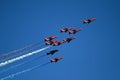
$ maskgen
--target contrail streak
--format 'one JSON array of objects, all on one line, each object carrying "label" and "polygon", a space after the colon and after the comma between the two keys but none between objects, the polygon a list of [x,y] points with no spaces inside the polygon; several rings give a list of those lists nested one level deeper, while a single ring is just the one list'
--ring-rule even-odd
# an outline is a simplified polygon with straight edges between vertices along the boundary
[{"label": "contrail streak", "polygon": [[25,58],[38,53],[47,49],[48,48],[52,47],[50,46],[46,47],[43,48],[32,52],[18,57],[8,60],[4,62],[2,62],[0,63],[0,67],[1,67],[14,62]]},{"label": "contrail streak", "polygon": [[36,58],[26,61],[16,65],[10,67],[6,69],[4,69],[1,71],[0,72],[1,73],[5,72],[9,70],[20,66],[34,61],[39,59],[47,55],[42,55],[40,56],[39,56]]},{"label": "contrail streak", "polygon": [[15,77],[16,76],[22,74],[26,72],[28,72],[41,67],[49,64],[51,62],[47,62],[47,63],[40,65],[35,66],[31,68],[18,72],[5,77],[0,79],[0,80],[4,80]]},{"label": "contrail streak", "polygon": [[17,52],[17,54],[9,56],[8,56],[5,58],[1,60],[0,59],[0,63],[8,60],[19,56],[24,54],[32,52],[39,49],[41,47],[43,47],[43,45],[36,47],[35,45],[33,48],[33,46],[30,48],[29,49]]},{"label": "contrail streak", "polygon": [[27,49],[35,46],[41,43],[39,41],[38,43],[32,44],[22,48],[9,52],[0,56],[0,58],[3,58],[11,54],[19,52]]}]

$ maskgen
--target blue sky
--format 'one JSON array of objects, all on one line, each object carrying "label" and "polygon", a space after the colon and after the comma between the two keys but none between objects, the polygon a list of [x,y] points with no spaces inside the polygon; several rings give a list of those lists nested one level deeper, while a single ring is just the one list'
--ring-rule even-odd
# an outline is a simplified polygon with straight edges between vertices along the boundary
[{"label": "blue sky", "polygon": [[[65,44],[59,47],[53,47],[50,49],[41,53],[42,54],[52,49],[57,49],[61,50],[53,56],[47,56],[39,60],[31,62],[32,63],[27,65],[27,64],[16,69],[12,69],[6,73],[2,74],[0,74],[0,78],[1,78],[6,75],[20,71],[30,67],[44,63],[48,61],[52,58],[59,56],[63,56],[63,60],[57,63],[50,64],[46,66],[40,68],[27,73],[25,73],[8,80],[27,80],[25,79],[34,80],[51,80],[55,79],[60,80],[120,80],[120,68],[119,70],[120,64],[119,65],[120,59],[119,60],[120,53],[120,41],[120,34],[119,29],[120,31],[119,21],[120,17],[119,0],[58,0],[60,1],[54,0],[0,0],[0,37],[1,35],[0,44],[0,54],[4,54],[5,53],[25,46],[31,44],[35,43],[39,41],[43,41],[43,38],[55,35],[59,36],[58,40],[62,40],[64,38],[70,36],[67,34],[62,33],[64,34],[59,33],[59,29],[70,26],[73,26],[74,28],[81,27],[83,28],[83,30],[75,35],[77,39],[73,41],[69,44]],[[81,20],[87,19],[92,17],[96,17],[98,19],[92,23],[87,25],[83,25]],[[19,63],[20,62],[27,60],[26,58],[25,60],[19,61],[13,64],[8,65],[2,68],[1,69],[1,70]],[[29,58],[28,59],[34,58],[38,56],[39,55],[36,55]]]}]

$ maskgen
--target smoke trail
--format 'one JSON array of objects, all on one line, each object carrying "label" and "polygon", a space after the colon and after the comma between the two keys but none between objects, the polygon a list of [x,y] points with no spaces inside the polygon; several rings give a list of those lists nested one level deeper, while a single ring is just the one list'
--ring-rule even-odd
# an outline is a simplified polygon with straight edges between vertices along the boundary
[{"label": "smoke trail", "polygon": [[41,47],[43,47],[43,45],[37,47],[36,46],[32,47],[29,49],[25,50],[21,52],[17,52],[17,54],[9,56],[8,56],[5,58],[1,60],[0,59],[0,63],[5,61],[19,56],[24,54],[29,53],[33,51],[37,50]]},{"label": "smoke trail", "polygon": [[46,55],[37,56],[39,57],[26,61],[21,63],[10,67],[6,69],[4,69],[1,71],[0,72],[1,73],[5,72],[9,70],[20,66],[28,63],[39,59],[47,55],[45,54]]},{"label": "smoke trail", "polygon": [[30,45],[27,46],[13,51],[6,53],[0,56],[0,59],[5,57],[11,54],[19,52],[27,49],[35,46],[41,43],[40,42]]},{"label": "smoke trail", "polygon": [[48,65],[50,62],[47,62],[47,63],[40,65],[35,66],[31,68],[18,72],[5,77],[0,79],[0,80],[4,80],[15,77],[16,76],[22,74],[26,72],[28,72],[41,67],[44,66]]},{"label": "smoke trail", "polygon": [[14,62],[25,58],[38,53],[47,49],[48,48],[52,47],[50,46],[46,47],[45,47],[41,49],[34,51],[30,53],[28,53],[24,55],[11,59],[4,62],[0,63],[0,67],[1,67]]}]

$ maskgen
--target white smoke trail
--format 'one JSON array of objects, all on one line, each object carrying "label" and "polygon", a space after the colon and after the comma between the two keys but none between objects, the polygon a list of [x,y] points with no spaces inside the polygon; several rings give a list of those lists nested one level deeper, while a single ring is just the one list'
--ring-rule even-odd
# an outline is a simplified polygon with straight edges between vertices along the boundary
[{"label": "white smoke trail", "polygon": [[42,57],[47,56],[45,55],[41,55],[36,58],[32,59],[31,59],[21,63],[10,67],[6,69],[1,70],[0,73],[1,73],[5,72],[9,70],[20,66],[31,62],[41,58]]},{"label": "white smoke trail", "polygon": [[47,62],[47,63],[40,65],[35,66],[31,68],[29,68],[25,70],[15,73],[5,77],[0,79],[0,80],[4,80],[15,77],[15,76],[28,72],[41,67],[49,64],[51,62]]},{"label": "white smoke trail", "polygon": [[[36,50],[40,49],[40,47],[44,47],[44,45],[38,46],[37,48],[37,44],[36,46],[32,46],[31,48],[21,51],[17,52],[13,55],[11,55],[4,57],[1,61],[0,59],[0,63],[8,60],[16,57],[24,54],[32,52]],[[42,43],[41,42],[41,44],[42,44]]]},{"label": "white smoke trail", "polygon": [[37,43],[33,44],[32,44],[22,48],[9,52],[4,54],[0,56],[0,59],[5,58],[3,57],[9,56],[9,55],[14,53],[21,52],[30,48],[36,46],[40,44],[40,42]]},{"label": "white smoke trail", "polygon": [[32,52],[18,57],[8,60],[4,62],[2,62],[0,63],[0,67],[1,67],[14,62],[25,58],[38,53],[47,49],[48,48],[50,48],[50,46],[43,48]]}]

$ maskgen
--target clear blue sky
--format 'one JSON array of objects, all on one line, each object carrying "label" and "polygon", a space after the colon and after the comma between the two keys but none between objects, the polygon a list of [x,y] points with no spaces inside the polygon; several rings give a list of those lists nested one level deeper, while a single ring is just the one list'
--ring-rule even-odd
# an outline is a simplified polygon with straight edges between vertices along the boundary
[{"label": "clear blue sky", "polygon": [[[83,30],[75,35],[76,36],[76,40],[72,41],[70,44],[66,44],[62,46],[58,47],[50,48],[53,49],[57,49],[61,50],[56,55],[52,56],[48,56],[40,60],[31,62],[32,63],[27,65],[27,64],[16,69],[12,69],[6,73],[2,74],[0,74],[0,78],[4,76],[15,72],[20,71],[33,66],[36,65],[49,61],[49,59],[53,58],[57,56],[63,56],[63,60],[57,63],[50,64],[48,65],[32,71],[15,77],[16,78],[8,79],[9,80],[120,80],[120,28],[119,23],[120,25],[120,4],[119,6],[120,1],[118,0],[58,0],[60,1],[54,0],[0,0],[0,37],[1,35],[0,42],[0,54],[1,54],[20,48],[30,44],[32,44],[43,40],[43,38],[50,36],[55,35],[59,36],[58,40],[60,40],[64,38],[70,36],[67,34],[61,34],[59,33],[59,29],[70,26],[73,26],[74,28],[81,27],[83,28]],[[86,19],[91,17],[95,17],[98,19],[92,23],[87,25],[83,25],[82,20]],[[6,66],[9,67],[15,65],[13,64]],[[41,54],[45,54],[46,51],[41,53]],[[37,56],[39,56],[38,55],[31,57],[33,58]],[[4,69],[6,68],[5,66]]]}]

